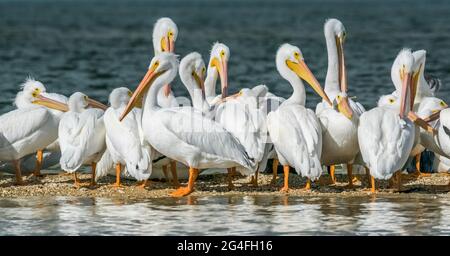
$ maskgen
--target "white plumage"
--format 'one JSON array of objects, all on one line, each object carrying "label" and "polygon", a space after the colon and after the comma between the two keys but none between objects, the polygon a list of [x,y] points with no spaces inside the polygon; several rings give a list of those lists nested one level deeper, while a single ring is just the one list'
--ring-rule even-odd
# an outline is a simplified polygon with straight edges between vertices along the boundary
[{"label": "white plumage", "polygon": [[124,110],[131,96],[129,89],[123,87],[114,89],[111,93],[109,99],[111,106],[106,110],[103,118],[106,132],[106,142],[107,148],[112,160],[116,164],[126,165],[128,173],[138,181],[146,180],[150,177],[152,169],[151,158],[151,146],[144,141],[141,125],[142,117],[142,110],[137,108],[133,109],[120,123],[119,118]]},{"label": "white plumage", "polygon": [[[88,97],[80,92],[76,92],[70,96],[68,104],[69,106],[69,111],[63,115],[58,128],[58,136],[61,149],[61,155],[60,164],[62,169],[69,173],[74,173],[84,164],[95,164],[101,157],[105,148],[105,128],[103,120],[104,111],[96,108],[87,108],[89,104]],[[95,166],[92,166],[95,172]]]},{"label": "white plumage", "polygon": [[284,186],[282,190],[287,191],[288,187],[287,177],[289,173],[289,166],[294,167],[297,173],[308,178],[308,180],[315,180],[319,178],[322,172],[322,167],[320,161],[322,150],[322,132],[319,121],[315,115],[314,112],[304,107],[306,98],[305,89],[303,84],[300,78],[305,79],[321,97],[327,98],[325,93],[309,70],[304,62],[302,54],[299,48],[288,44],[283,44],[277,52],[276,61],[277,68],[282,77],[289,81],[294,90],[292,96],[288,99],[284,101],[278,109],[268,114],[267,119],[267,125],[271,140],[275,147],[280,163],[284,166],[285,182]]}]

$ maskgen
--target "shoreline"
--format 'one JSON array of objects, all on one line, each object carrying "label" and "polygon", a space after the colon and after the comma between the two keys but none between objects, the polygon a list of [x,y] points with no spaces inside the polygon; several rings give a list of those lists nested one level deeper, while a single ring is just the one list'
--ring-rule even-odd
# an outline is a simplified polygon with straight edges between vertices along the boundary
[{"label": "shoreline", "polygon": [[[278,174],[278,179],[275,187],[270,184],[272,174],[260,173],[258,179],[259,187],[254,187],[249,184],[250,178],[237,174],[232,181],[235,187],[232,191],[228,191],[227,182],[227,175],[223,174],[205,175],[199,176],[196,185],[196,190],[190,195],[195,197],[210,196],[290,196],[315,197],[353,197],[382,196],[409,197],[428,196],[433,195],[441,197],[450,197],[450,175],[440,174],[433,174],[428,177],[415,178],[410,175],[402,174],[403,185],[400,193],[393,189],[389,188],[388,181],[376,181],[378,193],[374,194],[367,190],[367,179],[365,175],[355,175],[358,180],[353,189],[346,188],[347,178],[345,174],[336,174],[337,182],[333,185],[321,185],[317,183],[328,183],[330,179],[328,174],[324,174],[318,182],[312,183],[312,191],[306,191],[302,190],[307,180],[291,173],[289,178],[291,190],[287,193],[278,192],[283,183],[282,175]],[[23,198],[39,196],[99,197],[108,198],[141,199],[168,198],[174,189],[171,183],[163,181],[151,180],[145,189],[137,188],[135,180],[122,179],[122,187],[118,188],[112,187],[116,177],[110,176],[101,178],[93,189],[89,185],[91,175],[87,173],[78,174],[82,187],[74,188],[72,176],[65,173],[58,174],[46,174],[41,178],[30,176],[24,176],[24,181],[28,184],[21,186],[13,186],[15,176],[0,174],[0,198]],[[185,185],[186,180],[181,180],[182,185]]]}]

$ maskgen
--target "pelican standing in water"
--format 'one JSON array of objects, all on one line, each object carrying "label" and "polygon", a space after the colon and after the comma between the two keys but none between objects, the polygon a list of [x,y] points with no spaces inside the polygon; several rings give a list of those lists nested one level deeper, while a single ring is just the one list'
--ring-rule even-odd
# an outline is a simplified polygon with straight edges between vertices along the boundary
[{"label": "pelican standing in water", "polygon": [[20,159],[25,156],[36,152],[45,148],[57,139],[57,134],[59,118],[51,109],[64,112],[67,111],[67,105],[49,98],[47,96],[46,90],[42,83],[29,78],[23,86],[23,89],[17,95],[14,103],[18,108],[0,116],[0,161],[12,161],[15,169],[16,185],[24,185],[20,167]]},{"label": "pelican standing in water", "polygon": [[317,117],[319,118],[323,134],[322,133],[323,144],[321,161],[323,165],[329,166],[332,183],[335,183],[335,164],[347,164],[348,187],[352,187],[353,183],[352,168],[352,164],[359,151],[357,132],[359,117],[365,110],[362,105],[350,99],[347,94],[347,80],[344,56],[344,43],[346,36],[346,31],[342,23],[336,19],[330,19],[325,22],[324,29],[328,55],[328,67],[324,89],[328,97],[333,102],[332,106],[324,100],[317,104],[316,111]]},{"label": "pelican standing in water", "polygon": [[[154,57],[151,62],[147,73],[134,93],[128,105],[120,119],[121,120],[137,105],[144,95],[144,101],[142,121],[144,135],[147,141],[159,152],[168,157],[189,166],[189,179],[187,187],[180,188],[170,195],[178,197],[188,195],[194,191],[194,183],[199,173],[199,169],[208,168],[228,168],[240,165],[250,169],[256,167],[255,163],[251,161],[244,149],[233,135],[229,133],[218,123],[205,116],[199,111],[192,107],[161,108],[157,104],[157,93],[164,85],[172,82],[177,73],[178,61],[175,55],[171,53],[161,53]],[[201,73],[195,75],[201,78]]]},{"label": "pelican standing in water", "polygon": [[[400,104],[395,104],[378,107],[366,112],[361,115],[358,130],[358,139],[363,160],[370,171],[371,179],[371,191],[375,192],[375,179],[389,179],[397,172],[397,184],[399,190],[401,185],[401,169],[405,164],[412,149],[416,135],[415,124],[410,120],[412,112],[417,84],[417,79],[413,79],[419,73],[415,68],[414,57],[409,49],[403,49],[397,56],[392,67],[391,72],[392,79],[398,95],[400,95]],[[417,116],[413,120],[418,121]]]},{"label": "pelican standing in water", "polygon": [[317,180],[320,176],[322,172],[322,166],[320,161],[322,150],[322,130],[318,119],[312,110],[305,108],[306,95],[305,88],[301,79],[305,80],[326,102],[331,105],[330,101],[318,82],[305,63],[302,53],[298,47],[288,44],[283,44],[278,50],[276,56],[276,63],[277,69],[281,76],[289,82],[293,88],[293,94],[279,106],[277,110],[269,113],[267,119],[267,124],[271,140],[272,140],[280,162],[283,166],[284,174],[284,185],[281,191],[286,192],[289,190],[289,166],[294,167],[297,173],[307,177],[307,183],[305,189],[310,191],[311,185],[311,180]]},{"label": "pelican standing in water", "polygon": [[[58,136],[61,149],[61,154],[60,165],[63,170],[74,175],[74,183],[76,188],[80,186],[76,171],[84,164],[91,164],[92,172],[91,186],[95,186],[95,175],[96,163],[101,157],[106,147],[105,142],[105,128],[103,120],[104,111],[107,107],[99,102],[91,99],[83,93],[77,92],[70,96],[68,103],[69,111],[64,114],[59,124],[58,132]],[[96,108],[87,108],[90,106]]]},{"label": "pelican standing in water", "polygon": [[105,112],[103,117],[106,133],[106,141],[107,149],[116,168],[116,187],[120,186],[120,180],[121,168],[125,165],[128,173],[134,178],[141,183],[140,187],[144,188],[151,173],[152,169],[151,154],[152,150],[149,144],[146,143],[143,137],[141,122],[142,120],[142,110],[138,108],[133,109],[121,123],[118,119],[123,112],[132,95],[131,91],[124,87],[113,89],[109,97],[109,101],[111,105]]},{"label": "pelican standing in water", "polygon": [[[178,30],[177,26],[172,19],[166,17],[158,19],[154,26],[152,38],[154,51],[155,56],[162,52],[169,52],[174,53],[175,49],[175,43],[177,39],[178,35]],[[179,105],[175,97],[171,88],[170,84],[165,84],[158,93],[157,98],[157,102],[160,107],[178,107]],[[178,187],[179,185],[176,168],[176,161],[169,161],[173,184]],[[162,162],[162,167],[164,175],[168,180],[167,168],[168,170],[168,164],[165,158]],[[159,153],[155,152],[156,153],[155,157],[158,158]]]}]

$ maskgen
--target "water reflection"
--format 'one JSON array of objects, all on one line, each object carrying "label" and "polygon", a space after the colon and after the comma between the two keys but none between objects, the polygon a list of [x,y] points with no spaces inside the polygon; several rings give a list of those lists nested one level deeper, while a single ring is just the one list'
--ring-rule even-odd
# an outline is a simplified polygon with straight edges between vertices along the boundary
[{"label": "water reflection", "polygon": [[430,234],[439,235],[450,234],[450,199],[431,196],[415,198],[391,198],[359,197],[351,198],[309,197],[305,198],[282,196],[242,196],[198,197],[192,196],[187,198],[177,199],[168,198],[143,200],[132,200],[97,198],[77,198],[63,197],[20,199],[0,199],[0,235],[7,235],[216,235],[426,235]]}]

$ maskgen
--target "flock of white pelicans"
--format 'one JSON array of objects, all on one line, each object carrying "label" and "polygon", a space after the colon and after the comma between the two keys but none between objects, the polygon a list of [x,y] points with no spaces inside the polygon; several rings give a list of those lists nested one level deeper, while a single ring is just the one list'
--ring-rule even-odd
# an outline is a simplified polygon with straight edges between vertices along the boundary
[{"label": "flock of white pelicans", "polygon": [[[178,187],[176,161],[189,168],[189,184],[174,191],[171,196],[184,196],[193,192],[195,180],[203,168],[227,168],[230,178],[235,171],[251,176],[253,185],[257,185],[258,172],[265,170],[268,159],[273,159],[273,181],[276,181],[278,164],[283,165],[284,179],[283,193],[289,191],[289,170],[292,166],[298,174],[307,178],[306,189],[311,189],[311,182],[317,181],[323,172],[323,167],[328,166],[332,182],[335,182],[335,165],[347,164],[349,186],[353,185],[352,164],[365,166],[371,191],[375,192],[375,179],[391,179],[400,187],[402,169],[410,156],[418,156],[425,148],[445,157],[450,156],[450,110],[445,102],[437,98],[424,77],[426,51],[401,50],[392,65],[391,76],[395,91],[381,97],[376,107],[368,111],[360,104],[347,95],[347,80],[344,57],[345,28],[338,19],[328,19],[324,26],[328,57],[328,69],[323,89],[305,63],[304,56],[298,47],[287,43],[280,46],[276,54],[276,66],[279,73],[293,88],[293,94],[287,99],[274,95],[263,85],[242,89],[236,94],[228,96],[227,64],[230,57],[229,47],[221,43],[214,43],[207,67],[199,53],[191,52],[180,61],[174,53],[178,30],[176,25],[170,18],[161,18],[156,22],[153,33],[154,56],[144,77],[134,92],[124,87],[113,90],[109,97],[109,107],[77,91],[68,98],[62,95],[48,92],[41,82],[31,79],[27,80],[15,100],[16,109],[0,116],[0,161],[13,161],[17,184],[23,184],[19,159],[36,152],[37,164],[33,175],[40,175],[43,151],[61,151],[60,165],[63,170],[74,175],[75,186],[79,186],[77,171],[83,165],[92,165],[92,185],[110,169],[117,175],[115,186],[120,186],[121,171],[137,180],[140,187],[145,187],[155,165],[160,165],[166,171],[170,169],[174,183]],[[193,106],[179,106],[169,85],[178,74],[190,95]],[[306,94],[303,80],[323,99],[314,111],[305,107]],[[216,96],[216,83],[219,78],[221,86],[221,94]],[[102,161],[102,170],[96,165]],[[227,180],[232,188],[232,179]]]}]

